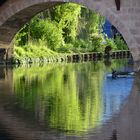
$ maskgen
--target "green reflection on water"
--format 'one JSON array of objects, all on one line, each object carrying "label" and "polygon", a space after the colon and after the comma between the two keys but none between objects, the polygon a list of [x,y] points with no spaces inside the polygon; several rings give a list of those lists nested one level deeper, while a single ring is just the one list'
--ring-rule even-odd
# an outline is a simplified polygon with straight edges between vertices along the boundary
[{"label": "green reflection on water", "polygon": [[104,76],[105,72],[113,67],[115,69],[123,65],[127,62],[125,61],[121,62],[116,62],[110,67],[106,67],[103,62],[93,63],[68,64],[54,65],[49,65],[41,67],[37,66],[28,67],[21,67],[14,69],[14,89],[16,96],[17,103],[21,110],[22,109],[31,112],[36,120],[41,123],[48,127],[70,132],[70,131],[75,132],[87,131],[94,128],[100,124],[103,113],[103,102],[101,93],[103,84]]}]

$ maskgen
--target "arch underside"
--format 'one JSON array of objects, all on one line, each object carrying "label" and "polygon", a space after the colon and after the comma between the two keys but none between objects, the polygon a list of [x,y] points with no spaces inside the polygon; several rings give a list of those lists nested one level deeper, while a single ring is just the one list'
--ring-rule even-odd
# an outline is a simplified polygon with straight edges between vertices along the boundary
[{"label": "arch underside", "polygon": [[63,4],[59,2],[54,2],[50,3],[46,2],[48,3],[35,4],[37,5],[30,6],[24,9],[23,9],[17,13],[16,13],[13,15],[8,19],[7,20],[4,24],[0,26],[0,33],[1,33],[0,37],[0,41],[3,42],[7,43],[11,43],[11,42],[15,35],[23,26],[24,25],[29,21],[30,21],[31,18],[42,11],[43,11],[59,4]]},{"label": "arch underside", "polygon": [[[22,26],[26,23],[34,16],[38,13],[46,9],[51,8],[54,6],[65,3],[66,2],[70,2],[67,0],[55,0],[57,1],[49,0],[38,0],[34,1],[30,0],[28,2],[24,0],[20,0],[20,4],[18,0],[15,0],[15,3],[9,7],[7,7],[6,6],[5,11],[0,11],[0,18],[2,14],[5,15],[7,15],[7,18],[2,21],[4,22],[0,23],[0,43],[3,44],[10,44],[16,33],[20,30]],[[139,56],[139,52],[138,54],[135,53],[137,49],[137,45],[135,40],[131,34],[128,27],[126,26],[125,25],[127,21],[122,19],[120,19],[119,14],[121,13],[118,13],[115,11],[116,9],[115,5],[111,5],[113,6],[111,7],[104,2],[106,1],[84,0],[71,0],[71,2],[72,2],[83,5],[91,10],[96,11],[107,18],[118,30],[122,35],[127,43],[130,50],[131,51],[134,58],[134,59]],[[9,13],[7,13],[8,8],[10,8]],[[11,1],[13,0],[8,0],[7,3]],[[20,5],[20,6],[17,5],[21,4]]]}]

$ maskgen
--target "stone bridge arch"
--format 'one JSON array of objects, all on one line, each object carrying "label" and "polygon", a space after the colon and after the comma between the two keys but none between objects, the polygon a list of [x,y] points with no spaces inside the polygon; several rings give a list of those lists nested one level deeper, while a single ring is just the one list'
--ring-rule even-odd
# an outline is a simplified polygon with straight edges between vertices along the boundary
[{"label": "stone bridge arch", "polygon": [[27,22],[35,15],[40,12],[46,9],[56,5],[68,2],[71,2],[86,6],[88,8],[92,10],[96,11],[107,18],[120,32],[123,36],[125,40],[126,41],[135,61],[139,61],[140,59],[140,7],[140,1],[138,0],[120,0],[121,2],[121,7],[119,11],[116,10],[115,0],[27,0],[6,0],[0,7],[0,46],[1,48],[5,47],[9,47],[10,43],[11,43],[14,36],[21,27]]}]

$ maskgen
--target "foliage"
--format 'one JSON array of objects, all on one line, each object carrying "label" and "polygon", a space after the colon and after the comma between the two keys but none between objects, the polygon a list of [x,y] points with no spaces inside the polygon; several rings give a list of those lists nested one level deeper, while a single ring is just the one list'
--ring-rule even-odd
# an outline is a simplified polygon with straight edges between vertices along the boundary
[{"label": "foliage", "polygon": [[96,52],[103,52],[104,50],[104,48],[102,44],[103,40],[104,40],[102,36],[100,36],[97,34],[92,34],[90,41],[91,40],[92,47],[93,46],[91,51]]},{"label": "foliage", "polygon": [[122,37],[121,36],[117,36],[114,40],[114,42],[116,45],[118,50],[128,50],[128,47],[126,43]]},{"label": "foliage", "polygon": [[[99,28],[99,23],[103,24],[101,22],[102,17],[94,12],[92,12],[84,7],[81,6],[76,4],[71,3],[67,3],[59,6],[54,7],[52,10],[47,10],[41,13],[36,16],[20,30],[20,32],[16,35],[15,40],[15,45],[23,47],[24,45],[30,47],[30,42],[38,42],[40,39],[45,44],[47,45],[45,46],[54,51],[61,52],[80,52],[78,51],[82,52],[96,50],[98,49],[93,49],[95,44],[95,47],[100,46],[100,40],[99,42],[95,42],[93,38],[99,39],[99,41],[102,37],[98,33],[100,29]],[[84,29],[87,34],[87,37],[81,37],[81,35]],[[96,37],[92,34],[97,34],[95,35],[100,37]],[[80,42],[79,42],[79,46],[77,41],[82,41]],[[78,48],[75,47],[78,45]],[[74,45],[77,44],[76,46]],[[17,50],[16,48],[15,51]]]},{"label": "foliage", "polygon": [[96,33],[97,34],[100,36],[103,34],[101,34],[102,32],[102,26],[104,22],[104,17],[100,16],[98,13],[91,11],[88,9],[84,7],[82,7],[81,10],[81,16],[79,20],[78,33],[79,31],[78,36],[80,38],[89,40],[92,35]]},{"label": "foliage", "polygon": [[66,4],[63,5],[59,6],[58,6],[53,9],[54,10],[53,13],[54,17],[53,19],[59,24],[59,28],[62,29],[63,33],[63,38],[64,36],[65,43],[69,43],[74,42],[77,35],[78,20],[80,15],[81,7],[81,6],[76,4],[70,3]]},{"label": "foliage", "polygon": [[[104,52],[104,48],[108,45],[112,47],[112,50],[128,49],[125,43],[120,37],[116,37],[116,39],[107,39],[109,38],[104,39],[104,37],[102,33],[102,26],[104,23],[104,17],[101,16],[95,12],[91,11],[88,9],[82,6],[72,3],[68,3],[66,4],[60,5],[52,8],[40,13],[34,17],[31,21],[24,26],[15,37],[15,41],[14,41],[16,48],[14,49],[15,51],[15,57],[21,59],[25,57],[42,57],[49,56],[49,52],[54,51],[60,53],[73,53],[78,52],[76,53],[85,52]],[[42,46],[38,47],[36,47],[40,45]]]},{"label": "foliage", "polygon": [[31,29],[31,34],[32,38],[36,40],[37,42],[40,38],[45,44],[46,42],[46,46],[49,46],[47,47],[54,51],[58,48],[63,45],[62,30],[58,28],[58,24],[56,22],[44,19],[45,20],[40,20],[36,22],[36,20],[33,20],[31,25],[32,31]]},{"label": "foliage", "polygon": [[15,60],[17,60],[21,62],[22,63],[24,62],[26,58],[32,58],[32,59],[36,58],[40,58],[47,57],[45,58],[52,56],[56,56],[57,54],[57,53],[47,48],[45,43],[44,42],[40,40],[40,41],[36,43],[37,42],[31,42],[28,44],[21,47],[19,47],[15,46],[14,48],[14,52]]},{"label": "foliage", "polygon": [[111,46],[112,50],[128,50],[128,47],[126,43],[122,38],[123,37],[118,36],[117,35],[115,39],[111,39],[107,38],[104,40],[106,41],[105,45],[107,46]]},{"label": "foliage", "polygon": [[117,50],[117,47],[114,41],[114,39],[108,38],[106,38],[105,41],[105,46],[109,46],[113,49],[111,50]]},{"label": "foliage", "polygon": [[17,46],[21,46],[25,45],[28,41],[28,30],[29,24],[25,24],[23,28],[17,33],[14,40],[14,44]]}]

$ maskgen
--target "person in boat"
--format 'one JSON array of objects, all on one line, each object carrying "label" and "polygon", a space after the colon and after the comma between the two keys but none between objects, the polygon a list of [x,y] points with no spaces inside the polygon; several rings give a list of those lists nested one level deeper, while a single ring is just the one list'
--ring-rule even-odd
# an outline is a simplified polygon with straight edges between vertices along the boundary
[{"label": "person in boat", "polygon": [[112,70],[112,77],[113,79],[117,78],[117,71],[113,69]]}]

